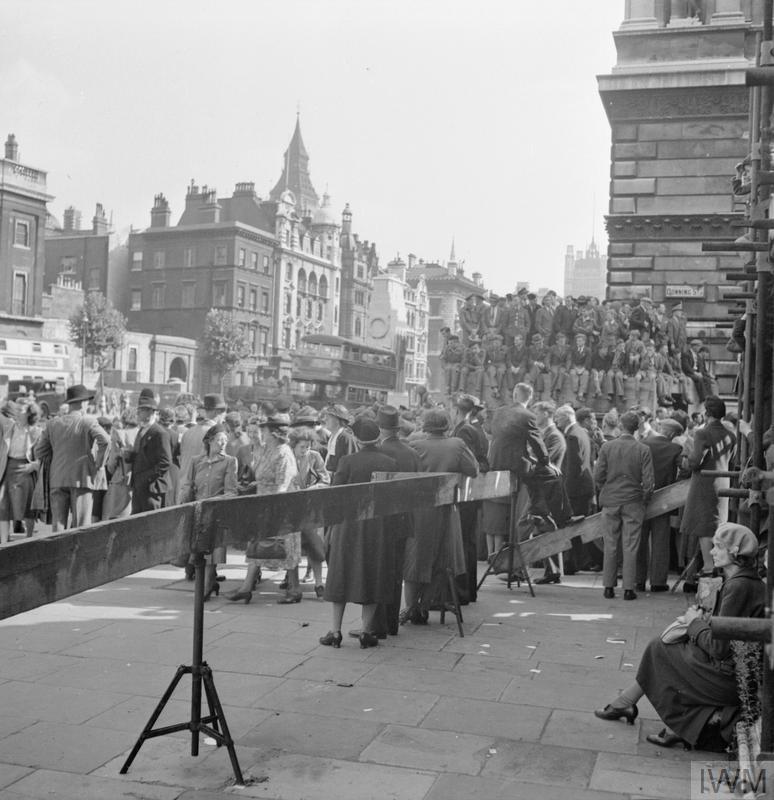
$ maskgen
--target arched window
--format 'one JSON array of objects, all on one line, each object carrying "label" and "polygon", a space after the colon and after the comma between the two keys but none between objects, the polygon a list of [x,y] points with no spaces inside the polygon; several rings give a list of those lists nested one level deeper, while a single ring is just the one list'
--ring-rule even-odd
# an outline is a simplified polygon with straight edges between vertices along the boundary
[{"label": "arched window", "polygon": [[317,294],[317,290],[318,286],[317,282],[317,278],[314,272],[312,272],[309,277],[308,284],[308,290],[309,294],[313,296]]},{"label": "arched window", "polygon": [[328,282],[326,276],[322,275],[319,281],[318,293],[321,298],[327,299],[328,295]]},{"label": "arched window", "polygon": [[298,272],[298,291],[302,293],[306,293],[307,289],[307,282],[305,270],[301,267]]}]

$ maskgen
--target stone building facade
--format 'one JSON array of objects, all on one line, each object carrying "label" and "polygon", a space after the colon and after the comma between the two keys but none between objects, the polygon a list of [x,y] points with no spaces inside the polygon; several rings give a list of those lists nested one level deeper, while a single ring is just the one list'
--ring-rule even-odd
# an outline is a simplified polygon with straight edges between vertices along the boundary
[{"label": "stone building facade", "polygon": [[744,208],[732,197],[731,182],[736,166],[749,151],[748,91],[745,87],[745,71],[755,60],[755,38],[761,26],[761,4],[750,0],[711,0],[704,2],[645,0],[626,0],[624,21],[614,35],[618,61],[610,73],[598,77],[599,90],[612,130],[610,204],[606,221],[609,239],[607,296],[615,299],[647,294],[657,303],[682,301],[691,326],[712,336],[715,322],[728,319],[727,307],[718,304],[725,272],[740,266],[737,256],[702,252],[702,241],[735,239],[742,232],[733,224],[744,215]]},{"label": "stone building facade", "polygon": [[577,250],[571,245],[567,246],[565,257],[564,278],[563,292],[565,296],[577,297],[582,296],[596,297],[600,299],[605,298],[607,279],[607,266],[605,258],[593,238],[586,251]]}]

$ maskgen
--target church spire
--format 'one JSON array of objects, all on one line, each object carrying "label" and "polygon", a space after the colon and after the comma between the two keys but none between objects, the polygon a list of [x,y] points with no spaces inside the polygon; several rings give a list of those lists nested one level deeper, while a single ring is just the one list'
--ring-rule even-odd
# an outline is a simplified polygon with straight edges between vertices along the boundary
[{"label": "church spire", "polygon": [[457,262],[455,251],[455,241],[454,236],[452,239],[450,256],[449,259],[449,264],[456,264]]},{"label": "church spire", "polygon": [[312,184],[309,169],[309,156],[303,141],[300,125],[300,112],[297,111],[296,125],[290,142],[285,152],[283,162],[283,171],[278,181],[270,193],[270,199],[277,201],[285,190],[289,190],[294,194],[296,202],[296,211],[301,215],[314,212],[319,206],[319,198]]}]

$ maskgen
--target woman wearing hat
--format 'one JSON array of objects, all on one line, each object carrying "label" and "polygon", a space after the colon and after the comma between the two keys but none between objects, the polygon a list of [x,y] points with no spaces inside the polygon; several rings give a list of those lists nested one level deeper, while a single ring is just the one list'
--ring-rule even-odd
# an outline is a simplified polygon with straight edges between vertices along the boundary
[{"label": "woman wearing hat", "polygon": [[[645,694],[667,727],[658,734],[646,736],[650,743],[669,748],[677,744],[722,752],[726,749],[740,713],[740,705],[731,642],[714,639],[706,615],[700,608],[690,607],[681,620],[688,625],[682,640],[666,643],[659,636],[649,642],[643,654],[635,683],[604,708],[594,712],[597,717],[607,720],[625,720],[632,725],[638,714],[637,702]],[[757,538],[747,527],[733,523],[719,524],[713,539],[712,555],[716,568],[722,569],[724,581],[716,600],[713,614],[718,616],[760,618],[765,616],[766,586],[760,579],[755,568],[758,546]]]},{"label": "woman wearing hat", "polygon": [[[263,420],[258,421],[253,418],[248,424],[248,434],[253,440],[256,435],[256,426],[259,432],[260,446],[253,443],[253,459],[240,470],[240,484],[247,489],[243,493],[254,494],[262,496],[287,492],[297,472],[295,458],[288,444],[290,417],[285,413],[275,413]],[[249,603],[252,598],[252,592],[261,574],[261,562],[258,560],[256,542],[249,542],[246,553],[248,566],[246,575],[241,588],[225,596],[231,601]],[[287,592],[278,602],[282,604],[299,602],[302,598],[297,579],[294,585],[290,585]]]},{"label": "woman wearing hat", "polygon": [[352,418],[346,407],[340,404],[335,404],[325,409],[324,414],[325,427],[331,432],[327,444],[327,452],[325,466],[332,475],[336,472],[340,459],[355,452],[357,447],[351,426]]},{"label": "woman wearing hat", "polygon": [[[221,496],[237,496],[237,461],[235,457],[227,455],[225,449],[229,438],[224,425],[216,424],[207,429],[202,441],[205,448],[205,454],[195,457],[182,483],[180,490],[182,502],[187,502]],[[213,591],[219,595],[219,585],[217,581],[217,564],[225,561],[225,547],[217,547],[207,558],[207,566],[205,576],[205,591],[204,600],[208,600]]]},{"label": "woman wearing hat", "polygon": [[[385,529],[382,517],[359,521],[347,521],[331,526],[328,544],[328,571],[324,597],[332,603],[332,628],[326,635],[320,638],[320,644],[340,648],[342,640],[341,627],[346,604],[350,602],[362,605],[362,624],[359,639],[361,648],[377,646],[379,640],[374,633],[374,619],[377,603],[391,603],[395,578],[394,538]],[[380,432],[376,422],[364,417],[355,421],[352,429],[361,450],[342,458],[333,479],[333,486],[369,482],[374,471],[394,472],[398,470],[397,462],[377,449]]]}]

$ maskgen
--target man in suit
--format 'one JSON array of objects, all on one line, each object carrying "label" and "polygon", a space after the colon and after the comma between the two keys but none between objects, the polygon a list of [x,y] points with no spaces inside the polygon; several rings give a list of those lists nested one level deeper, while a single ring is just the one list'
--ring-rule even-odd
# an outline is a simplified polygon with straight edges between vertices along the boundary
[{"label": "man in suit", "polygon": [[683,351],[681,355],[681,368],[683,373],[692,380],[696,388],[699,402],[703,402],[710,393],[708,385],[708,380],[709,376],[705,361],[700,351],[704,343],[699,339],[693,339],[690,343],[689,349]]},{"label": "man in suit", "polygon": [[[529,474],[537,467],[545,467],[550,459],[538,428],[535,416],[526,406],[532,400],[533,388],[527,383],[518,383],[513,390],[513,405],[499,408],[494,413],[491,424],[492,438],[490,447],[489,462],[490,470],[509,470],[516,481],[516,523],[520,542],[529,535],[530,529],[527,518],[530,508],[530,497],[527,485]],[[510,498],[503,498],[484,502],[484,524],[490,553],[496,553],[504,542],[509,530]]]},{"label": "man in suit", "polygon": [[636,600],[636,562],[645,508],[654,490],[654,478],[651,451],[647,446],[633,437],[639,426],[641,418],[634,412],[626,412],[621,418],[621,436],[603,444],[595,468],[594,479],[599,492],[599,502],[602,508],[602,522],[604,545],[603,581],[605,598],[614,598],[617,570],[617,556],[619,544],[623,553],[623,578],[624,600]]},{"label": "man in suit", "polygon": [[132,448],[127,448],[124,459],[131,464],[132,514],[160,509],[165,506],[169,470],[172,463],[170,437],[169,432],[158,423],[158,401],[152,389],[144,388],[139,395],[137,414],[140,429]]},{"label": "man in suit", "polygon": [[68,413],[49,420],[35,448],[35,455],[38,460],[51,459],[49,471],[50,501],[53,531],[57,532],[67,527],[68,513],[72,513],[73,527],[80,527],[91,523],[93,502],[93,491],[96,487],[96,477],[104,464],[110,439],[95,417],[82,412],[83,403],[93,399],[96,394],[81,384],[67,388],[66,399]]},{"label": "man in suit", "polygon": [[[670,514],[666,514],[644,521],[637,560],[637,590],[644,591],[646,578],[650,565],[650,592],[668,592],[667,581],[669,558]],[[651,451],[655,483],[655,490],[673,484],[677,479],[678,470],[682,456],[682,447],[671,440],[680,434],[683,428],[676,420],[665,419],[657,423],[657,430],[652,428],[641,440]]]}]

